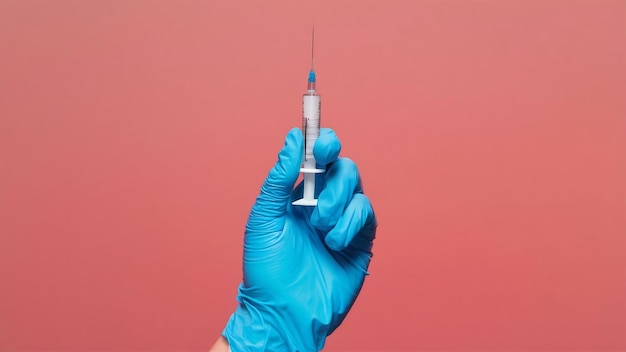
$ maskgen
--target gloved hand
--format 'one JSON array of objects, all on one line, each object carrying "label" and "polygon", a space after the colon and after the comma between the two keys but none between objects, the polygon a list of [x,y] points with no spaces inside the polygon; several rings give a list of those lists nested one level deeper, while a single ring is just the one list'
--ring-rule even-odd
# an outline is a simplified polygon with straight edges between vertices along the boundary
[{"label": "gloved hand", "polygon": [[325,173],[317,175],[316,188],[318,203],[317,207],[293,206],[291,202],[302,197],[302,184],[293,189],[299,174],[303,151],[303,138],[300,130],[294,128],[288,133],[285,144],[278,156],[278,161],[270,172],[251,211],[245,232],[243,262],[243,279],[237,298],[239,305],[229,320],[222,334],[227,340],[232,351],[318,351],[322,349],[326,339],[342,322],[355,300],[362,286],[372,254],[371,250],[377,224],[370,200],[363,194],[361,181],[356,165],[351,160],[338,157],[342,146],[332,130],[323,128],[314,147],[314,155],[319,167],[327,169]]}]

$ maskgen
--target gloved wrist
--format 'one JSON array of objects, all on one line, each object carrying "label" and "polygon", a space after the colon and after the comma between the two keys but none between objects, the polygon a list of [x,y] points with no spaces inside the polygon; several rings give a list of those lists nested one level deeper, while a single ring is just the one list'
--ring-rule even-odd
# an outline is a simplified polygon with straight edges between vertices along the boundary
[{"label": "gloved wrist", "polygon": [[[239,294],[237,298],[239,304],[236,310],[230,317],[222,334],[227,340],[232,352],[253,351],[318,351],[322,349],[329,331],[328,324],[320,324],[314,321],[315,314],[311,315],[305,314],[294,314],[294,307],[290,307],[290,303],[277,301],[275,297],[273,302],[262,302],[248,296],[242,283],[239,289]],[[311,318],[302,318],[308,315]]]}]

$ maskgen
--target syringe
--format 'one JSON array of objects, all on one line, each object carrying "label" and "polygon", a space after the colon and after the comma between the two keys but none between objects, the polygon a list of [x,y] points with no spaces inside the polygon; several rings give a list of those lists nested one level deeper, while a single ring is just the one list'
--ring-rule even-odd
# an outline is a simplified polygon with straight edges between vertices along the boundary
[{"label": "syringe", "polygon": [[317,199],[315,199],[315,174],[324,172],[324,169],[316,169],[316,162],[313,153],[314,145],[320,134],[320,124],[321,98],[316,89],[316,77],[313,65],[314,29],[313,27],[312,48],[311,58],[312,62],[311,69],[309,73],[307,90],[303,96],[303,107],[302,130],[304,138],[304,154],[302,167],[300,171],[304,176],[303,195],[302,199],[294,201],[292,205],[317,206]]}]

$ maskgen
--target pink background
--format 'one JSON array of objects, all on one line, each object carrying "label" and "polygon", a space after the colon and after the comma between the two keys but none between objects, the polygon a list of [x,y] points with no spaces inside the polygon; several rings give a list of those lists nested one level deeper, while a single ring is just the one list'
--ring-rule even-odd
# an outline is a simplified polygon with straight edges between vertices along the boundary
[{"label": "pink background", "polygon": [[417,1],[28,1],[0,1],[0,350],[67,349],[201,350],[212,345],[233,309],[241,271],[242,235],[248,212],[289,128],[300,125],[301,100],[309,67],[311,25],[316,25],[316,67],[323,100],[322,125],[334,128],[344,143],[344,154],[359,163],[366,191],[373,201],[380,223],[370,275],[352,313],[327,343],[327,350],[506,350],[626,349],[626,2],[622,1]]}]

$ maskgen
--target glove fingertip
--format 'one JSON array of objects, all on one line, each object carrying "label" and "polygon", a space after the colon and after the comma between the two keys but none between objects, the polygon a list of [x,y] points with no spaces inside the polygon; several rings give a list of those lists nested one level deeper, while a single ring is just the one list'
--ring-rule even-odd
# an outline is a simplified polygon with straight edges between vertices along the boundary
[{"label": "glove fingertip", "polygon": [[331,129],[322,129],[321,133],[314,146],[314,150],[313,150],[315,158],[318,164],[326,165],[335,161],[338,159],[342,147],[340,142],[335,132]]},{"label": "glove fingertip", "polygon": [[290,137],[302,139],[302,133],[301,129],[297,127],[293,127],[287,134],[287,139],[291,138]]},{"label": "glove fingertip", "polygon": [[298,153],[302,154],[303,142],[303,136],[301,131],[299,128],[293,127],[287,134],[285,141],[285,145],[283,150],[287,149],[293,154]]},{"label": "glove fingertip", "polygon": [[346,236],[342,236],[335,231],[331,231],[326,235],[325,240],[325,242],[329,248],[335,251],[340,251],[346,248],[345,240],[344,238],[342,242],[342,239],[338,237],[344,237]]},{"label": "glove fingertip", "polygon": [[279,154],[279,163],[275,166],[282,168],[287,177],[285,178],[289,183],[293,183],[298,176],[302,157],[303,139],[301,131],[297,128],[293,128],[288,133],[286,137],[284,146]]}]

